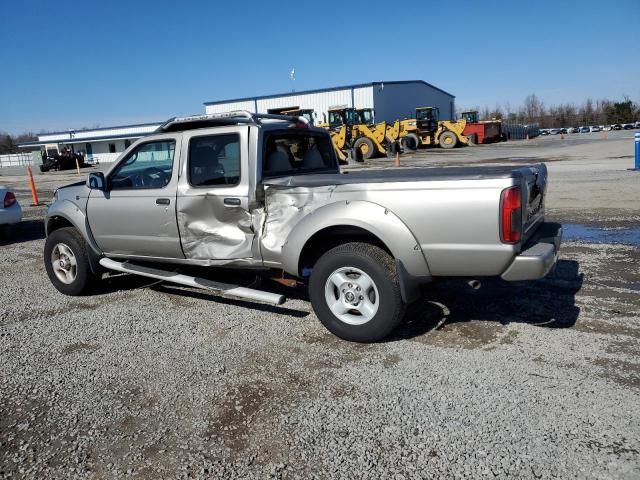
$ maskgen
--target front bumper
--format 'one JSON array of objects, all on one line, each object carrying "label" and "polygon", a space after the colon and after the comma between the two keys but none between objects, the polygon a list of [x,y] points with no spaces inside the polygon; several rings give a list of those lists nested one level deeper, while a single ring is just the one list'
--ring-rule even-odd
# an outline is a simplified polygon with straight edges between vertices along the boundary
[{"label": "front bumper", "polygon": [[543,223],[537,230],[534,235],[527,243],[520,254],[516,256],[511,264],[501,276],[503,280],[510,281],[533,280],[542,278],[548,274],[555,264],[559,255],[561,241],[562,239],[562,228],[560,224],[554,223]]}]

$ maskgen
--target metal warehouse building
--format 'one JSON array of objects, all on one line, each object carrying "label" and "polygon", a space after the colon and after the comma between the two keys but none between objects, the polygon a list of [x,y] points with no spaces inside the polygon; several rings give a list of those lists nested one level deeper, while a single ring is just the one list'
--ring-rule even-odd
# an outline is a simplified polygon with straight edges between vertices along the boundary
[{"label": "metal warehouse building", "polygon": [[[246,110],[257,113],[273,113],[288,109],[311,109],[315,111],[317,121],[325,121],[330,107],[374,108],[375,120],[392,122],[398,119],[414,117],[416,106],[434,106],[439,108],[441,119],[454,119],[454,98],[452,94],[421,80],[399,81],[375,82],[338,87],[211,102],[204,102],[206,113],[218,113],[236,110]],[[38,141],[23,143],[18,146],[25,148],[40,147],[43,151],[60,150],[67,147],[76,152],[85,154],[88,161],[101,162],[110,162],[115,160],[132,142],[154,131],[162,122],[91,129],[73,130],[38,135]]]},{"label": "metal warehouse building", "polygon": [[275,113],[285,109],[313,109],[317,116],[317,121],[326,121],[327,113],[330,107],[344,106],[356,108],[373,108],[375,112],[375,120],[390,122],[400,118],[412,118],[415,114],[415,108],[421,106],[439,107],[441,119],[454,119],[454,95],[421,80],[399,81],[376,82],[313,90],[219,101],[204,102],[206,113],[217,113],[235,110],[246,110],[257,113]]}]

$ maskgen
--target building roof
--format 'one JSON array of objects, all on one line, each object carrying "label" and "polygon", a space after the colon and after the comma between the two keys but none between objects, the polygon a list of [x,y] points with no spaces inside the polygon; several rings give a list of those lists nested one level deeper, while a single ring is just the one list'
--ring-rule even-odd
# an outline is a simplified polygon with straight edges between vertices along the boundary
[{"label": "building roof", "polygon": [[41,145],[59,143],[69,144],[74,143],[82,143],[94,141],[105,141],[118,139],[135,138],[139,138],[155,131],[163,122],[151,123],[129,125],[108,127],[91,129],[69,130],[61,132],[42,133],[38,135],[38,141],[26,142],[17,145],[24,148]]},{"label": "building roof", "polygon": [[420,83],[439,91],[453,98],[456,98],[452,94],[422,80],[408,80],[404,81],[389,81],[373,82],[356,84],[334,87],[301,91],[291,92],[287,92],[276,94],[257,96],[239,98],[216,101],[203,102],[205,106],[210,105],[217,105],[227,103],[258,100],[301,95],[317,93],[321,93],[356,88],[371,87],[383,84],[403,84]]},{"label": "building roof", "polygon": [[162,124],[165,120],[159,122],[153,122],[138,124],[121,125],[115,126],[94,128],[82,129],[68,129],[63,131],[53,132],[49,132],[38,134],[38,137],[48,135],[54,135],[69,134],[70,131],[72,131],[76,134],[82,132],[89,132],[109,130],[117,129],[134,128],[153,126],[158,126]]},{"label": "building roof", "polygon": [[47,140],[26,142],[17,144],[18,147],[25,148],[36,146],[59,143],[66,144],[75,144],[99,141],[105,141],[127,139],[136,139],[147,135],[150,133],[136,133],[138,134],[113,135],[98,137],[91,137],[78,139],[56,140]]}]

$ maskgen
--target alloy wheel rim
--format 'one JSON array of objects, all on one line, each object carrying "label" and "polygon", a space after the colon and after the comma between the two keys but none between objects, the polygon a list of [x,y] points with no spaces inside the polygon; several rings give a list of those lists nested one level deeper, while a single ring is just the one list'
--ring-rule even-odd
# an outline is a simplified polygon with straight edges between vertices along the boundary
[{"label": "alloy wheel rim", "polygon": [[366,272],[354,267],[341,267],[329,275],[325,287],[325,299],[330,310],[339,320],[350,325],[362,325],[372,320],[378,311],[380,299],[377,287],[372,278]]},{"label": "alloy wheel rim", "polygon": [[64,243],[59,243],[54,246],[51,255],[51,264],[55,275],[63,284],[71,284],[76,279],[77,273],[77,261],[73,252],[69,246]]}]

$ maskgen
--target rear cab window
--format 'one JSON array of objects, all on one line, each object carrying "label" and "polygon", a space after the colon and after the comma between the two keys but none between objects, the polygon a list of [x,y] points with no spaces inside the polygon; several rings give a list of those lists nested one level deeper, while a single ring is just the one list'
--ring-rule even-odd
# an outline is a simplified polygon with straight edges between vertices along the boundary
[{"label": "rear cab window", "polygon": [[262,163],[263,169],[263,178],[268,178],[280,176],[288,176],[309,173],[335,173],[338,169],[337,162],[330,137],[324,132],[302,129],[285,129],[265,132]]}]

